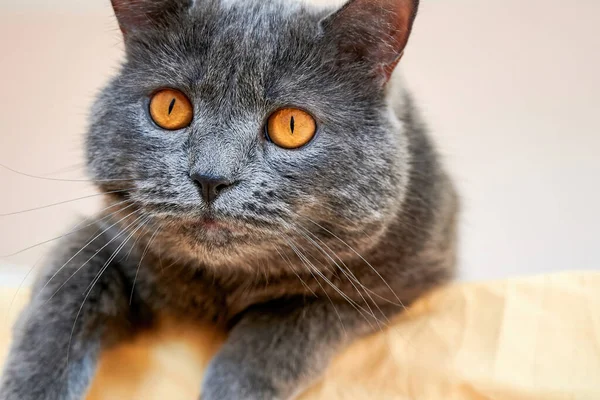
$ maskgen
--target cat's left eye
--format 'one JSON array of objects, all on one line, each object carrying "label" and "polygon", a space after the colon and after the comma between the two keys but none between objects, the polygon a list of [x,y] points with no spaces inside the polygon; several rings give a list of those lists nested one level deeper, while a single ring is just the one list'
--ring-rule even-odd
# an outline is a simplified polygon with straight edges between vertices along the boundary
[{"label": "cat's left eye", "polygon": [[317,131],[317,125],[315,119],[309,114],[301,109],[293,108],[285,108],[277,111],[269,117],[267,125],[267,133],[270,140],[276,145],[285,149],[297,149],[309,143],[314,137]]},{"label": "cat's left eye", "polygon": [[192,104],[186,95],[179,91],[174,89],[164,89],[155,93],[150,100],[150,114],[154,122],[160,127],[167,130],[177,130],[182,129],[190,125],[192,121],[194,112]]}]

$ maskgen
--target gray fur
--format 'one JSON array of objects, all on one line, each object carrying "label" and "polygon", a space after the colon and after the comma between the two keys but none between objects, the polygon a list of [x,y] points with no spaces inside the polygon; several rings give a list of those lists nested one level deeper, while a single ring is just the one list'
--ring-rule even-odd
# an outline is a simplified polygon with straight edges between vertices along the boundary
[{"label": "gray fur", "polygon": [[[424,293],[453,277],[457,202],[451,183],[443,172],[410,97],[403,87],[388,82],[379,63],[375,45],[389,58],[391,49],[400,55],[402,48],[376,28],[386,20],[344,21],[358,6],[416,7],[417,0],[355,0],[338,14],[280,1],[152,0],[113,0],[126,40],[127,58],[119,74],[104,88],[93,109],[87,141],[89,173],[102,191],[123,190],[105,197],[111,207],[59,245],[34,289],[34,298],[22,315],[0,389],[1,400],[81,399],[93,375],[99,352],[150,326],[160,313],[197,321],[211,321],[231,331],[229,339],[212,363],[202,386],[203,399],[291,399],[319,378],[332,356],[352,339],[384,327],[387,320]],[[264,129],[265,119],[276,109],[290,105],[307,109],[317,118],[319,131],[313,142],[297,150],[283,150],[267,140]],[[196,109],[191,127],[169,133],[154,125],[148,114],[149,95],[165,86],[185,92]],[[209,207],[190,177],[193,172],[222,177],[233,183]],[[236,229],[208,229],[199,223],[205,217],[227,222]],[[352,26],[352,36],[344,37],[345,25]]]}]

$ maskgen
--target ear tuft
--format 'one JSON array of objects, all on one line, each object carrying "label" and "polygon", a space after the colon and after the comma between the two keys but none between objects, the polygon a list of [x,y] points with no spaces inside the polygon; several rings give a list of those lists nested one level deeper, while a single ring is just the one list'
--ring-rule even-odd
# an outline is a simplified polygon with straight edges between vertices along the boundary
[{"label": "ear tuft", "polygon": [[374,72],[383,83],[388,81],[391,74],[400,60],[409,38],[419,5],[419,0],[351,0],[338,11],[326,18],[322,23],[326,37],[333,40],[339,51],[342,61],[357,62],[365,62],[372,65]]}]

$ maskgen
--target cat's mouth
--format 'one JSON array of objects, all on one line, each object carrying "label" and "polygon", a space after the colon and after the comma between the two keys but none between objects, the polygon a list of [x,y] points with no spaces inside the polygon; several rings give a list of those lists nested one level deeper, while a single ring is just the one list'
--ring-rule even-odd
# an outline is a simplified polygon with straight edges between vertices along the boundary
[{"label": "cat's mouth", "polygon": [[199,219],[195,224],[197,228],[206,232],[213,233],[231,233],[240,232],[240,228],[234,224],[221,219],[217,219],[212,216],[204,216]]},{"label": "cat's mouth", "polygon": [[166,217],[166,220],[172,222],[179,232],[192,237],[200,238],[209,242],[215,241],[224,244],[228,242],[232,242],[238,239],[242,239],[247,240],[249,236],[255,236],[265,229],[252,221],[247,221],[243,218],[236,218],[232,216],[218,215],[214,213],[203,213],[199,215],[187,216]]}]

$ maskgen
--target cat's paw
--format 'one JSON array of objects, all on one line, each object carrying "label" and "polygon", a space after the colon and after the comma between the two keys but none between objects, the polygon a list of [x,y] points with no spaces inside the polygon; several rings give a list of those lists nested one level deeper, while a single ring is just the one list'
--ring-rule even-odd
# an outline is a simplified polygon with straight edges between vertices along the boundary
[{"label": "cat's paw", "polygon": [[238,361],[230,360],[216,359],[211,364],[203,381],[201,400],[286,400],[276,388],[272,379],[264,370],[260,370],[249,368]]}]

